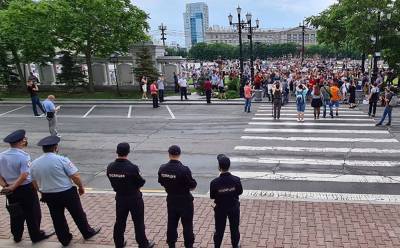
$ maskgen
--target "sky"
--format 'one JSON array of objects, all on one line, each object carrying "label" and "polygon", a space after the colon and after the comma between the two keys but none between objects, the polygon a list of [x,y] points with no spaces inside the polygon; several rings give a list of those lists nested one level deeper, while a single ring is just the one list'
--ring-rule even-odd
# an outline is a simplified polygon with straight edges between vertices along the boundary
[{"label": "sky", "polygon": [[301,21],[306,17],[316,15],[337,1],[335,0],[201,0],[197,1],[185,0],[132,0],[132,3],[148,13],[150,17],[149,22],[151,28],[149,33],[154,39],[159,40],[160,36],[160,32],[157,27],[162,23],[167,26],[167,45],[172,42],[179,43],[181,47],[184,47],[184,33],[183,14],[185,10],[186,3],[199,2],[204,2],[208,5],[209,11],[209,25],[228,26],[228,16],[231,12],[235,17],[236,13],[236,9],[238,5],[242,8],[242,14],[251,13],[254,19],[259,19],[261,28],[290,28],[298,26]]}]

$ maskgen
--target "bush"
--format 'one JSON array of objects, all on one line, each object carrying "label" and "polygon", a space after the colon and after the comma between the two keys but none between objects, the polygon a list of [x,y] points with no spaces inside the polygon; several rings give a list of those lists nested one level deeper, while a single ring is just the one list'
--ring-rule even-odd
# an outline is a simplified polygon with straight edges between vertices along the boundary
[{"label": "bush", "polygon": [[227,99],[233,99],[240,98],[239,93],[237,91],[229,90],[226,92],[226,95]]},{"label": "bush", "polygon": [[236,93],[239,89],[239,85],[240,81],[238,77],[234,77],[234,78],[229,80],[228,85],[228,90],[231,91],[236,91]]}]

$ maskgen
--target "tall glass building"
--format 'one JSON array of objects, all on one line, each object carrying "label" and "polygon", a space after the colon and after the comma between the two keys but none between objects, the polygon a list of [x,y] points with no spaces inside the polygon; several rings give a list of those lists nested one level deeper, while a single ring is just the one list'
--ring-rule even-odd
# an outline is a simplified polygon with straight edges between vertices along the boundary
[{"label": "tall glass building", "polygon": [[209,16],[207,3],[199,2],[197,3],[188,3],[186,6],[186,11],[184,14],[185,39],[186,48],[190,48],[193,45],[200,42],[205,42],[205,33],[208,28],[209,24]]}]

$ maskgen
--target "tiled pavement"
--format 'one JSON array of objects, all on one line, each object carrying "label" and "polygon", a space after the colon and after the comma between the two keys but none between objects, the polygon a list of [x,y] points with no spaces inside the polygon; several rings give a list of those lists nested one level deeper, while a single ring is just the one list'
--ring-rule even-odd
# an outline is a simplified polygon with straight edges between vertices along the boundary
[{"label": "tiled pavement", "polygon": [[[242,247],[248,248],[265,247],[359,247],[400,247],[400,205],[388,205],[318,202],[282,201],[243,199],[241,203],[241,223]],[[84,241],[69,217],[70,228],[74,236],[73,243],[100,245],[113,245],[112,237],[115,207],[113,194],[86,193],[82,198],[83,206],[88,216],[89,222],[93,225],[103,227],[102,232],[90,241]],[[158,196],[145,196],[145,215],[146,231],[148,238],[155,241],[158,247],[166,247],[165,241],[166,229],[166,203],[164,197]],[[208,198],[195,198],[195,207],[194,228],[196,236],[196,242],[194,247],[213,247],[212,237],[214,228],[212,203]],[[8,214],[4,208],[0,208],[0,241],[10,238]],[[42,205],[43,220],[42,227],[46,230],[53,229],[46,205]],[[128,246],[135,247],[134,235],[132,221],[128,220],[127,229]],[[229,235],[225,234],[223,247],[230,247]],[[180,228],[178,247],[183,247],[182,233]],[[5,206],[4,197],[0,197],[0,206]],[[52,237],[49,241],[56,241],[56,237]],[[47,247],[45,244],[34,247]],[[25,231],[25,240],[29,240]]]}]

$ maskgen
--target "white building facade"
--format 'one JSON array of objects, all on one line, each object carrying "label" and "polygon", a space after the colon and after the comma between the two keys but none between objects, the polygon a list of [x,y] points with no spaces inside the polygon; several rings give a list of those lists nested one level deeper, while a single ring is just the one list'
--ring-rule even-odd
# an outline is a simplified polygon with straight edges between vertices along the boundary
[{"label": "white building facade", "polygon": [[196,43],[205,42],[205,37],[206,31],[209,26],[209,13],[207,4],[202,2],[196,3],[190,3],[186,4],[186,11],[183,15],[184,19],[185,39],[185,43],[187,48],[189,48]]},{"label": "white building facade", "polygon": [[[258,29],[253,31],[253,42],[257,42],[271,44],[276,44],[291,43],[302,44],[302,28],[296,27],[297,28],[285,29]],[[232,45],[239,45],[239,37],[238,33],[236,29],[231,27],[226,27],[214,26],[207,29],[205,35],[205,43],[224,43]],[[305,34],[304,38],[305,42],[305,45],[312,45],[317,44],[317,30],[309,28],[305,28]],[[247,42],[248,40],[247,36],[248,32],[247,30],[242,30],[242,38],[243,42]]]}]

